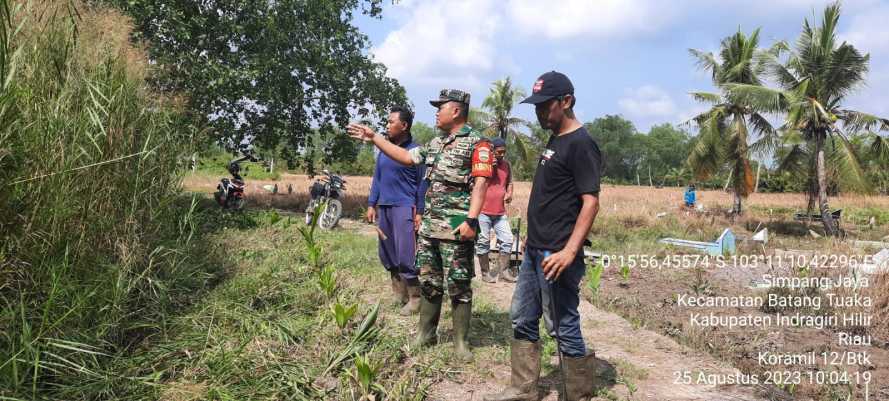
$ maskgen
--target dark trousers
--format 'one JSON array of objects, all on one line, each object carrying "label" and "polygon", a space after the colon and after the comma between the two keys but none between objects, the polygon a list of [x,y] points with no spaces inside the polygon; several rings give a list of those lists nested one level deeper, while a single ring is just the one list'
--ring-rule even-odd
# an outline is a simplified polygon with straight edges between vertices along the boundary
[{"label": "dark trousers", "polygon": [[404,280],[417,280],[417,271],[415,265],[416,239],[413,222],[414,210],[413,206],[378,206],[378,222],[380,230],[384,233],[386,239],[379,238],[379,256],[383,265],[388,271],[400,274]]}]

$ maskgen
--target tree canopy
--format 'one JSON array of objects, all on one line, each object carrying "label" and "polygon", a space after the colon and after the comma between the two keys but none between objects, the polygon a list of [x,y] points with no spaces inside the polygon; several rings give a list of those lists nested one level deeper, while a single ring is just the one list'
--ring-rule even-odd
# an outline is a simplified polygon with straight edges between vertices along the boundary
[{"label": "tree canopy", "polygon": [[175,0],[160,2],[145,0],[108,0],[127,11],[134,19],[137,29],[136,38],[148,40],[151,59],[158,67],[153,80],[158,89],[185,94],[196,118],[205,120],[213,129],[211,138],[226,144],[236,144],[248,137],[261,146],[275,149],[280,142],[288,144],[287,156],[306,154],[305,149],[324,146],[310,143],[311,131],[328,131],[346,125],[351,119],[375,119],[383,121],[391,105],[406,103],[405,91],[397,81],[386,76],[385,66],[372,60],[366,53],[370,41],[352,24],[355,13],[380,18],[382,0],[286,0],[272,1],[222,0],[207,1]]}]

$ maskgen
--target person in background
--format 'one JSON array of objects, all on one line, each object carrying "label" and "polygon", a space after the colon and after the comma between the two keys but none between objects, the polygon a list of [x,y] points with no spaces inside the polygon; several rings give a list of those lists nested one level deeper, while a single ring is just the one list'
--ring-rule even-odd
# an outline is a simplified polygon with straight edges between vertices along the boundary
[{"label": "person in background", "polygon": [[690,184],[684,193],[684,207],[694,209],[696,205],[696,189],[694,184]]},{"label": "person in background", "polygon": [[[379,257],[384,267],[390,274],[391,286],[397,303],[402,306],[399,314],[408,315],[415,313],[419,310],[420,294],[418,271],[415,265],[416,233],[424,207],[424,197],[426,189],[425,165],[404,166],[381,152],[377,158],[368,202],[367,217],[368,222],[373,223],[377,222],[381,234],[379,242]],[[406,150],[420,146],[412,141],[411,130],[413,114],[409,109],[402,107],[393,107],[388,117],[387,128],[388,141]]]},{"label": "person in background", "polygon": [[[513,190],[510,164],[506,158],[506,142],[501,138],[494,138],[491,142],[494,149],[495,163],[494,171],[489,181],[485,200],[479,220],[480,229],[476,243],[476,254],[483,281],[490,283],[496,283],[499,277],[507,282],[515,282],[515,278],[510,275],[509,266],[509,259],[513,242],[513,238],[505,206],[511,202]],[[490,250],[490,235],[492,228],[496,234],[497,244],[499,255],[494,267],[490,268],[489,254]]]}]

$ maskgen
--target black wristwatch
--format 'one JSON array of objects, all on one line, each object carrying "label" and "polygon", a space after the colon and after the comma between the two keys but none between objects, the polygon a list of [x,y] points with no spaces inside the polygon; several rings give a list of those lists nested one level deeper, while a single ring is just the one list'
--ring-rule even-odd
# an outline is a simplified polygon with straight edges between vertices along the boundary
[{"label": "black wristwatch", "polygon": [[468,216],[465,220],[465,221],[472,229],[477,231],[479,227],[478,219],[476,218],[468,218]]}]

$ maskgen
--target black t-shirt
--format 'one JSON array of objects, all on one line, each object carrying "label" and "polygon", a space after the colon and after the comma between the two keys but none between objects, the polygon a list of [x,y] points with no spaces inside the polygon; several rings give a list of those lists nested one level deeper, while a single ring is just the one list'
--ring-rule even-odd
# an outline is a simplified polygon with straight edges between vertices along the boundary
[{"label": "black t-shirt", "polygon": [[600,189],[600,176],[602,168],[602,158],[598,146],[585,129],[582,127],[572,132],[561,136],[551,136],[542,155],[540,156],[534,178],[528,206],[528,234],[527,245],[536,248],[557,251],[564,248],[573,230],[582,206],[581,194],[598,194]]}]

